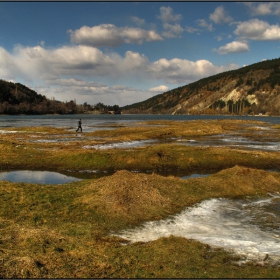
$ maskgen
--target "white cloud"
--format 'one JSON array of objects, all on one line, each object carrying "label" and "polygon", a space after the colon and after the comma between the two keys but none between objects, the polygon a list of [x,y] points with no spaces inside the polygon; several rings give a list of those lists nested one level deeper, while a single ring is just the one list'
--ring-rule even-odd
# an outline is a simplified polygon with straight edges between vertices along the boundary
[{"label": "white cloud", "polygon": [[[78,45],[80,46],[65,46],[54,49],[47,49],[40,46],[28,47],[18,46],[10,53],[0,47],[0,58],[1,62],[0,69],[1,78],[5,80],[27,81],[24,84],[28,85],[39,93],[62,101],[76,99],[78,104],[86,102],[93,104],[100,102],[107,104],[117,104],[122,106],[145,100],[153,95],[156,90],[168,90],[167,86],[157,87],[146,91],[135,88],[136,87],[142,88],[144,83],[147,86],[156,81],[168,84],[186,84],[197,80],[204,77],[228,70],[236,69],[238,65],[230,65],[223,67],[216,66],[207,60],[192,61],[176,58],[169,60],[163,58],[156,61],[151,61],[144,55],[137,52],[128,51],[122,56],[116,53],[112,52],[103,53],[102,51],[92,47]],[[127,83],[128,80],[134,87],[122,86],[112,86],[114,85]]]},{"label": "white cloud", "polygon": [[173,9],[170,7],[164,7],[164,6],[160,8],[160,15],[159,17],[163,23],[163,28],[164,30],[161,35],[167,38],[173,38],[180,37],[184,30],[180,25],[178,22],[179,21],[183,18],[182,17],[180,14],[174,14]]},{"label": "white cloud", "polygon": [[106,75],[111,68],[114,68],[116,61],[115,59],[107,55],[105,55],[98,49],[86,46],[66,46],[52,50],[48,50],[40,46],[30,47],[24,47],[18,46],[14,52],[14,63],[16,63],[18,68],[27,75],[44,79],[45,76],[72,75],[83,75],[87,76],[98,73],[99,76]]},{"label": "white cloud", "polygon": [[228,16],[223,6],[220,6],[215,9],[214,13],[210,14],[210,19],[217,24],[221,24],[228,23],[232,21],[232,17]]},{"label": "white cloud", "polygon": [[105,89],[109,88],[104,84],[98,83],[96,83],[91,81],[89,82],[85,80],[76,78],[55,78],[47,81],[47,84],[50,85],[64,87],[70,87],[80,94],[86,94],[84,95],[94,92],[98,92],[98,90]]},{"label": "white cloud", "polygon": [[143,26],[145,24],[145,20],[135,16],[131,16],[130,18],[132,22],[133,22],[137,25],[139,26]]},{"label": "white cloud", "polygon": [[280,15],[280,3],[278,2],[267,2],[257,3],[251,2],[247,2],[243,4],[249,7],[250,11],[253,16],[257,16],[274,15]]},{"label": "white cloud", "polygon": [[82,104],[86,102],[93,105],[100,102],[109,105],[117,105],[122,106],[127,105],[145,100],[151,97],[150,93],[132,87],[128,87],[124,85],[120,85],[108,86],[104,84],[96,83],[88,81],[81,79],[69,78],[71,79],[57,78],[58,79],[49,80],[47,85],[43,86],[36,86],[32,88],[38,92],[49,97],[53,97],[54,96],[56,100],[65,101],[76,100],[77,104]]},{"label": "white cloud", "polygon": [[203,19],[198,19],[197,22],[199,26],[209,31],[213,31],[213,27],[212,24],[209,23]]},{"label": "white cloud", "polygon": [[160,8],[160,15],[159,17],[163,23],[176,22],[180,21],[182,19],[182,15],[180,14],[174,14],[173,10],[170,6],[168,7],[163,6],[163,7]]},{"label": "white cloud", "polygon": [[39,46],[32,47],[17,47],[13,55],[6,53],[5,54],[9,59],[9,63],[13,64],[12,72],[17,67],[19,73],[23,73],[23,69],[25,74],[35,78],[48,79],[55,77],[61,77],[70,75],[84,77],[99,76],[118,77],[120,76],[125,78],[131,75],[136,75],[139,79],[142,77],[146,79],[153,75],[153,78],[164,80],[172,80],[175,84],[183,78],[187,80],[191,77],[195,77],[199,78],[207,75],[214,74],[222,70],[218,67],[215,67],[212,63],[206,60],[199,60],[195,62],[187,60],[176,58],[169,60],[163,58],[151,63],[146,56],[137,52],[127,51],[123,57],[113,52],[105,54],[100,50],[87,46],[75,46],[69,47],[67,46],[52,50],[45,49]]},{"label": "white cloud", "polygon": [[[66,46],[52,50],[48,50],[38,46],[25,48],[20,46],[15,49],[12,61],[16,66],[18,72],[25,73],[24,75],[27,76],[45,79],[45,77],[53,77],[70,75],[77,76],[105,76],[118,77],[122,75],[131,75],[136,72],[144,71],[148,64],[148,59],[143,55],[131,51],[127,51],[124,56],[112,52],[112,53],[105,54],[100,50],[92,47],[79,45],[81,46]],[[8,67],[9,69],[11,61],[7,62]],[[9,59],[8,55],[5,56]]]},{"label": "white cloud", "polygon": [[149,91],[155,93],[163,93],[169,90],[169,89],[170,88],[165,85],[161,85],[157,87],[150,88]]},{"label": "white cloud", "polygon": [[164,79],[164,81],[171,84],[180,83],[186,84],[200,79],[205,77],[229,70],[236,69],[238,65],[230,65],[223,67],[213,65],[210,61],[206,60],[202,60],[192,61],[181,59],[176,58],[169,60],[163,58],[159,60],[152,63],[150,67],[149,71],[152,77],[156,79]]},{"label": "white cloud", "polygon": [[245,52],[249,51],[249,47],[247,43],[244,42],[234,41],[230,43],[229,43],[224,46],[220,47],[217,51],[216,48],[214,51],[216,51],[220,54],[238,53]]},{"label": "white cloud", "polygon": [[118,63],[116,63],[116,67],[117,71],[121,71],[119,72],[130,74],[134,74],[136,71],[139,75],[141,72],[145,72],[149,64],[149,61],[147,57],[136,52],[128,51],[125,54],[124,58],[119,57]]},{"label": "white cloud", "polygon": [[18,70],[16,65],[15,65],[13,57],[3,48],[0,47],[0,62],[1,60],[0,69],[0,77],[3,78],[5,77],[7,81],[14,80],[19,71]]},{"label": "white cloud", "polygon": [[190,27],[186,27],[187,28],[185,30],[189,33],[200,32],[200,30],[196,28]]},{"label": "white cloud", "polygon": [[185,29],[188,33],[192,33],[197,32],[195,33],[200,34],[200,32],[202,32],[206,30],[212,32],[214,29],[212,23],[208,23],[206,20],[202,19],[198,19],[197,21],[196,19],[196,24],[201,28],[186,27],[186,29]]},{"label": "white cloud", "polygon": [[234,34],[235,34],[241,37],[246,38],[253,40],[266,41],[276,41],[280,40],[280,29],[279,25],[270,25],[266,22],[258,19],[251,19],[253,20],[246,21],[239,24],[234,32]]},{"label": "white cloud", "polygon": [[70,30],[69,31],[71,39],[71,42],[79,44],[91,46],[96,47],[106,46],[115,47],[121,45],[125,43],[129,43],[142,44],[143,40],[148,41],[158,41],[163,40],[160,35],[153,30],[146,30],[139,28],[135,28],[125,27],[119,28],[112,24],[100,24],[102,25],[92,27],[84,26],[74,31]]},{"label": "white cloud", "polygon": [[180,37],[181,33],[182,34],[184,30],[179,24],[174,24],[164,23],[164,25],[163,26],[166,31],[165,30],[162,34],[162,36],[169,38],[173,38]]}]

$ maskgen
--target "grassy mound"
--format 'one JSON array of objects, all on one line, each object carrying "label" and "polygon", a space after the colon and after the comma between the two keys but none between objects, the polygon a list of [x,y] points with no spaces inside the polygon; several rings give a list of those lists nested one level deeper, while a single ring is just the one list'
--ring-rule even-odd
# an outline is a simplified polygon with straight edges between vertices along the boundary
[{"label": "grassy mound", "polygon": [[280,174],[241,166],[235,166],[204,178],[195,178],[184,180],[173,177],[165,177],[154,174],[133,173],[123,170],[109,176],[93,180],[86,180],[58,186],[1,182],[0,187],[1,202],[0,207],[0,278],[139,278],[168,278],[173,277],[194,278],[206,276],[214,278],[235,277],[279,277],[279,267],[266,266],[257,268],[254,264],[240,267],[233,263],[238,260],[238,256],[233,256],[221,249],[215,250],[199,242],[178,237],[162,238],[152,242],[121,245],[121,240],[108,234],[146,221],[164,218],[171,214],[177,213],[188,206],[213,197],[225,197],[266,196],[268,192],[280,192]]},{"label": "grassy mound", "polygon": [[167,193],[171,187],[179,190],[181,188],[182,182],[178,179],[172,177],[166,178],[155,174],[149,175],[138,173],[132,173],[128,171],[121,170],[110,176],[102,178],[92,182],[84,191],[84,195],[79,200],[79,201],[88,205],[88,207],[96,209],[104,215],[109,216],[113,219],[120,218],[125,220],[129,223],[133,223],[142,220],[154,219],[162,217],[165,212],[171,210],[172,205],[172,201]]},{"label": "grassy mound", "polygon": [[213,192],[218,191],[217,196],[226,196],[230,195],[232,197],[238,196],[255,195],[264,195],[268,192],[279,192],[280,188],[280,174],[275,172],[268,172],[260,169],[256,169],[239,166],[237,165],[232,168],[226,169],[219,172],[210,176],[208,182],[208,190]]},{"label": "grassy mound", "polygon": [[123,226],[137,224],[144,221],[164,218],[169,215],[181,211],[183,208],[213,197],[241,198],[247,196],[261,196],[265,195],[269,192],[280,192],[280,174],[273,172],[239,166],[223,170],[206,178],[197,178],[186,180],[173,177],[165,177],[154,174],[150,175],[138,173],[133,173],[124,170],[118,171],[113,175],[98,179],[93,181],[88,185],[84,187],[82,195],[77,200],[77,202],[87,206],[88,209],[94,210],[108,222],[110,221],[111,229],[123,227]]}]

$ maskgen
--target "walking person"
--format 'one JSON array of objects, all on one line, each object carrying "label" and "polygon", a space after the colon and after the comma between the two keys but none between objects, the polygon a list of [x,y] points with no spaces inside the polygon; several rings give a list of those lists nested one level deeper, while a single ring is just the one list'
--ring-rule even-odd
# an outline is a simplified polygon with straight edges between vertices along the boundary
[{"label": "walking person", "polygon": [[79,130],[80,129],[82,133],[82,121],[80,118],[78,122],[78,127],[76,131],[77,133]]}]

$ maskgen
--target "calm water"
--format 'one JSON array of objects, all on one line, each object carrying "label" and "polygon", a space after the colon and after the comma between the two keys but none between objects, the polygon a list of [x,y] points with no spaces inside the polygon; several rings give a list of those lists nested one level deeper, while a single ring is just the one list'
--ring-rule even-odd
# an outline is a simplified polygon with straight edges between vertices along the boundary
[{"label": "calm water", "polygon": [[24,170],[20,171],[0,172],[0,181],[7,180],[5,181],[16,182],[34,183],[41,184],[61,184],[82,180],[77,178],[69,176],[64,175],[56,172],[44,171],[35,171]]},{"label": "calm water", "polygon": [[0,115],[0,128],[11,127],[34,126],[42,126],[63,127],[67,127],[72,128],[77,126],[77,121],[81,118],[83,122],[83,127],[84,131],[92,126],[99,125],[104,125],[122,123],[132,123],[140,121],[159,120],[189,121],[190,120],[205,120],[212,119],[216,120],[225,119],[251,120],[255,120],[268,122],[274,124],[280,124],[280,117],[266,117],[260,116],[256,117],[250,116],[229,116],[183,115],[104,115],[96,115],[82,114],[80,115],[52,115],[32,116],[28,115],[18,116],[14,116]]}]

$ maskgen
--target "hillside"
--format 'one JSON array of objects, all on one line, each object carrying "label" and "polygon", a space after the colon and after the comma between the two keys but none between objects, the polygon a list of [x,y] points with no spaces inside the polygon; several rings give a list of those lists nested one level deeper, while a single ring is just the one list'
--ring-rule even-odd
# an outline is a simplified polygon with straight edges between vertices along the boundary
[{"label": "hillside", "polygon": [[193,83],[174,89],[141,102],[122,107],[122,113],[159,114],[259,114],[280,115],[280,58],[269,60],[250,65],[239,69],[225,72],[205,78]]},{"label": "hillside", "polygon": [[14,83],[0,80],[0,114],[57,114],[76,113],[81,111],[80,107],[76,105],[74,101],[67,102],[65,103],[49,99],[42,95],[37,93],[33,90],[19,83]]}]

